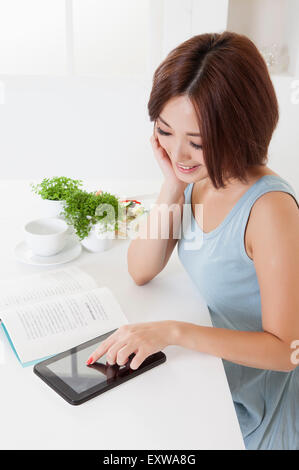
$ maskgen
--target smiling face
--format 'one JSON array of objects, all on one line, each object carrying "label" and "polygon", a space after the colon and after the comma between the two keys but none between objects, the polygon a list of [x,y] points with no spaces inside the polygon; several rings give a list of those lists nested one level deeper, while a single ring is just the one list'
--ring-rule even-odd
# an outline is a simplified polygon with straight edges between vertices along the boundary
[{"label": "smiling face", "polygon": [[[160,145],[165,149],[172,163],[176,175],[180,180],[188,182],[202,180],[208,176],[207,170],[204,161],[202,147],[202,143],[196,115],[192,103],[186,95],[173,98],[167,102],[156,121],[156,130]],[[188,169],[181,169],[181,165],[185,167],[198,166],[192,170]]]}]

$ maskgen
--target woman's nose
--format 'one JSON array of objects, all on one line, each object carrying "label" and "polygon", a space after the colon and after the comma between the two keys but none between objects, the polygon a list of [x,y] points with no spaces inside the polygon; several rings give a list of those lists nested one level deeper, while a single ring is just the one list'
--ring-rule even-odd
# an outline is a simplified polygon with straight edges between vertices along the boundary
[{"label": "woman's nose", "polygon": [[187,160],[190,159],[191,161],[191,157],[183,144],[179,144],[177,145],[172,147],[170,153],[173,159],[177,162],[189,161]]}]

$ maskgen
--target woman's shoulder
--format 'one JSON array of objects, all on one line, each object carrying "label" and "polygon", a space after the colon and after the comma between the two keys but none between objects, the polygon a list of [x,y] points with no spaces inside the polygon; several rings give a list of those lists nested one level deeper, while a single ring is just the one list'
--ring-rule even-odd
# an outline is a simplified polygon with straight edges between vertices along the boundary
[{"label": "woman's shoulder", "polygon": [[255,202],[252,207],[251,212],[253,216],[254,214],[262,216],[271,213],[273,214],[282,215],[288,214],[290,216],[297,218],[299,215],[298,211],[299,207],[298,202],[295,200],[293,195],[283,188],[275,189],[272,190],[270,186],[270,190],[261,195]]},{"label": "woman's shoulder", "polygon": [[280,212],[288,208],[297,216],[299,216],[297,212],[299,207],[295,192],[293,188],[289,182],[284,178],[277,173],[267,167],[261,176],[274,176],[274,178],[264,179],[265,186],[262,190],[262,194],[257,196],[258,197],[253,206],[252,211],[258,212],[258,210],[261,212],[265,211],[269,211],[271,208],[276,209]]},{"label": "woman's shoulder", "polygon": [[[251,208],[246,231],[248,243],[251,253],[255,238],[260,236],[261,231],[265,225],[272,227],[272,230],[284,230],[286,229],[298,232],[298,238],[299,236],[299,205],[297,199],[295,199],[295,193],[286,180],[276,173],[268,173],[279,177],[277,180],[269,182],[265,192],[263,187],[262,193],[255,201]],[[283,184],[277,184],[277,182]]]}]

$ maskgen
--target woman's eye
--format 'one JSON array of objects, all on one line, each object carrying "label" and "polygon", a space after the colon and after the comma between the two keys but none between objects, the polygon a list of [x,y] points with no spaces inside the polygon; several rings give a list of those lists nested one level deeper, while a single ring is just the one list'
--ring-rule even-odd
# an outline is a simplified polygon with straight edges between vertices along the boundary
[{"label": "woman's eye", "polygon": [[190,142],[190,143],[194,148],[198,149],[202,149],[202,145],[198,145],[193,143],[194,142]]},{"label": "woman's eye", "polygon": [[[171,135],[171,134],[164,131],[159,127],[157,125],[157,130],[160,134],[164,136],[168,136]],[[191,146],[192,146],[196,149],[202,149],[202,145],[198,145],[193,143],[194,142],[190,142]]]},{"label": "woman's eye", "polygon": [[162,135],[168,136],[169,134],[170,136],[170,133],[164,132],[161,128],[157,127],[158,132]]}]

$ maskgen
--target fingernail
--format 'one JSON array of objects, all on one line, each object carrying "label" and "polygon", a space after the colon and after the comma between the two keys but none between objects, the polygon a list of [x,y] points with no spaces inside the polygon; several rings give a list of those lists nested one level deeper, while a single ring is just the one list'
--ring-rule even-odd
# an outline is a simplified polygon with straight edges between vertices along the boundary
[{"label": "fingernail", "polygon": [[93,359],[91,358],[89,358],[86,363],[88,365],[90,365],[93,361]]}]

